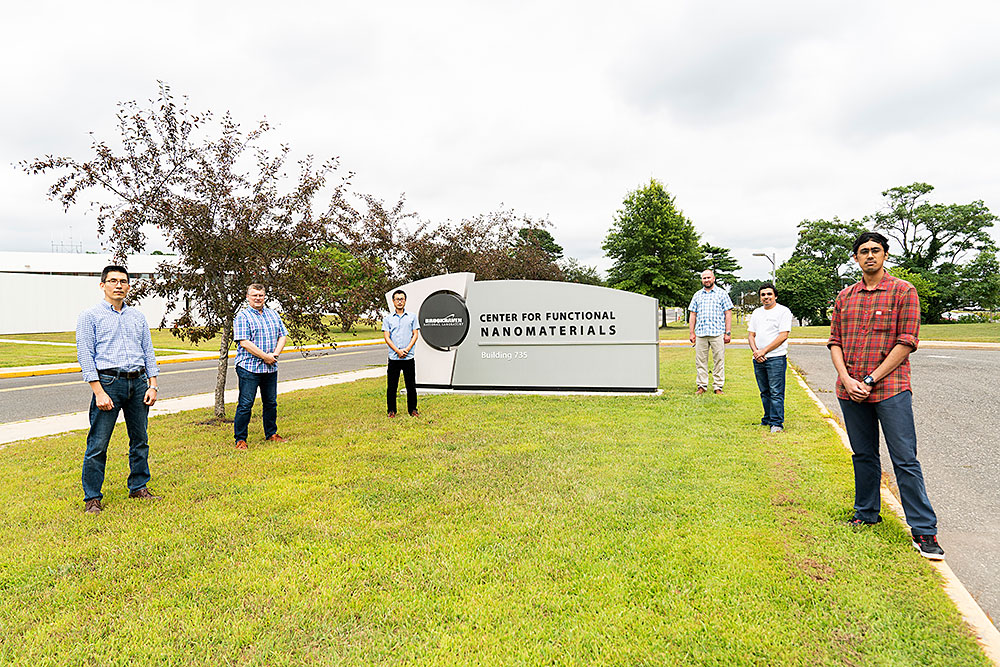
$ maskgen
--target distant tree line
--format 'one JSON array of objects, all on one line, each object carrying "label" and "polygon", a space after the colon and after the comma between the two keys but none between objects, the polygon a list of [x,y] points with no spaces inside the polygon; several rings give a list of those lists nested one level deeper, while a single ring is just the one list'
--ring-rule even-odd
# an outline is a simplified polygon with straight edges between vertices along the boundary
[{"label": "distant tree line", "polygon": [[[940,322],[944,312],[960,308],[1000,309],[1000,267],[996,244],[988,233],[996,218],[980,199],[968,204],[939,204],[928,201],[933,186],[920,182],[883,191],[884,203],[881,209],[859,220],[803,220],[798,226],[797,242],[792,256],[775,271],[780,302],[789,307],[797,318],[819,324],[829,324],[829,308],[839,290],[861,278],[852,254],[853,241],[865,230],[881,230],[890,240],[889,272],[912,283],[919,293],[924,322]],[[608,286],[653,296],[664,306],[686,305],[692,293],[700,287],[699,272],[713,268],[719,284],[729,289],[733,299],[754,302],[762,280],[741,280],[737,274],[741,267],[725,248],[702,242],[696,229],[660,182],[654,179],[627,194],[602,246],[612,263],[607,279]]]}]

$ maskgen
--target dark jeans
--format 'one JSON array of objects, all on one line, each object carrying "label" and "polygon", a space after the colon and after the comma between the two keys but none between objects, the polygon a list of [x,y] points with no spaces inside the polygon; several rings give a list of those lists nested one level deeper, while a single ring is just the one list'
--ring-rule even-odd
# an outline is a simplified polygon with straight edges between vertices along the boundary
[{"label": "dark jeans", "polygon": [[85,500],[103,498],[102,489],[104,479],[108,447],[119,413],[123,413],[129,440],[129,456],[130,472],[127,483],[129,491],[138,491],[145,487],[149,481],[147,425],[148,407],[143,401],[149,383],[145,374],[133,379],[101,374],[99,379],[104,390],[113,401],[114,407],[107,411],[100,410],[96,403],[96,397],[92,397],[89,413],[90,427],[82,470],[82,485]]},{"label": "dark jeans", "polygon": [[259,387],[262,403],[262,417],[265,439],[277,433],[276,419],[277,413],[277,372],[267,373],[254,373],[237,365],[236,370],[239,383],[239,394],[237,406],[234,418],[234,439],[246,441],[252,409]]},{"label": "dark jeans", "polygon": [[764,413],[761,421],[763,425],[783,427],[784,415],[784,402],[787,359],[785,355],[769,358],[761,363],[752,360],[754,372],[760,393]]},{"label": "dark jeans", "polygon": [[879,424],[881,423],[907,522],[915,535],[937,535],[936,516],[927,496],[921,467],[916,457],[916,439],[912,408],[912,393],[905,391],[877,403],[856,403],[850,400],[839,399],[852,449],[855,478],[855,516],[866,521],[876,521],[880,511],[880,493],[881,471],[879,447]]},{"label": "dark jeans", "polygon": [[407,398],[407,412],[412,413],[417,407],[417,395],[415,385],[415,359],[403,360],[389,359],[387,373],[387,411],[394,414],[397,410],[397,400],[399,373],[402,371],[406,388]]}]

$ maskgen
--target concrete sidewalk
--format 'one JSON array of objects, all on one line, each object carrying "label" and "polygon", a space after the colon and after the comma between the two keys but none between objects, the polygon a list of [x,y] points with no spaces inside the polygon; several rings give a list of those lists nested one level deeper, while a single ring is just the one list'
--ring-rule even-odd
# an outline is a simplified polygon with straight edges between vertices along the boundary
[{"label": "concrete sidewalk", "polygon": [[[16,422],[0,424],[0,449],[4,449],[9,443],[32,438],[54,435],[76,430],[89,430],[89,411],[81,411],[71,413]],[[328,375],[278,382],[278,394],[305,389],[350,382],[360,379],[385,376],[385,369],[381,367]],[[214,392],[161,400],[150,408],[149,417],[214,406],[215,402]],[[225,402],[234,404],[238,397],[238,389],[232,389],[225,392]],[[118,422],[124,422],[124,417],[120,414]]]}]

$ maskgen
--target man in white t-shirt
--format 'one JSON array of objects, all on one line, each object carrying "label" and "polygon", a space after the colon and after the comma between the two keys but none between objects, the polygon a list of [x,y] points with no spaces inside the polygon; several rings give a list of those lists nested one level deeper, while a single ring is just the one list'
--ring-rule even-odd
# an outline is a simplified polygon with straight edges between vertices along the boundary
[{"label": "man in white t-shirt", "polygon": [[748,341],[753,354],[753,366],[760,393],[764,414],[761,421],[762,425],[769,426],[772,433],[783,432],[784,412],[785,378],[787,363],[787,341],[792,325],[792,313],[788,308],[777,303],[776,291],[774,285],[768,283],[761,286],[758,292],[762,306],[752,312],[748,325]]}]

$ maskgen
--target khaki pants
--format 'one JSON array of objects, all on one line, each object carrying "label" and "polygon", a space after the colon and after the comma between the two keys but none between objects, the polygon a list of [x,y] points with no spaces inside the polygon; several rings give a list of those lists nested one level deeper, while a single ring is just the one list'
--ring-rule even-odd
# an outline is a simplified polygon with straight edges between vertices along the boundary
[{"label": "khaki pants", "polygon": [[695,344],[695,355],[697,376],[696,381],[698,387],[707,389],[709,377],[708,368],[709,349],[711,349],[714,364],[713,369],[713,390],[722,389],[725,381],[724,335],[716,336],[697,336]]}]

